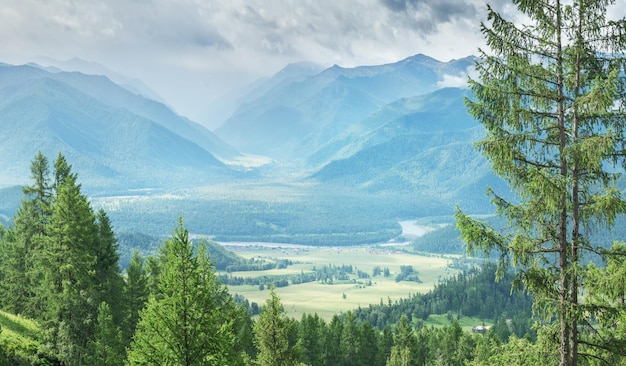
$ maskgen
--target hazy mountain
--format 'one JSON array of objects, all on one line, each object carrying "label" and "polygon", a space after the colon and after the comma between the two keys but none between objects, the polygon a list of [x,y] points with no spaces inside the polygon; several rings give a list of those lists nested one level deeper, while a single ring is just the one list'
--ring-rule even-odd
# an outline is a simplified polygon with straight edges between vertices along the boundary
[{"label": "hazy mountain", "polygon": [[[45,66],[44,69],[53,72],[67,71],[68,72],[79,72],[83,74],[94,75],[100,75],[105,76],[115,83],[134,93],[163,104],[166,104],[162,97],[156,92],[150,88],[139,79],[133,78],[111,70],[101,64],[84,60],[76,57],[62,61],[47,57],[39,57],[36,61]],[[40,66],[36,64],[32,66]]]},{"label": "hazy mountain", "polygon": [[329,162],[311,177],[322,182],[348,185],[371,192],[415,193],[451,203],[463,200],[487,202],[483,199],[486,184],[502,187],[502,182],[492,174],[488,162],[473,148],[472,143],[483,137],[483,129],[466,112],[463,100],[467,93],[466,89],[444,88],[434,92],[416,97],[402,99],[388,105],[355,125],[311,156],[310,163],[316,165]]},{"label": "hazy mountain", "polygon": [[336,65],[309,77],[279,83],[257,98],[241,105],[216,133],[223,139],[242,151],[269,156],[278,159],[305,158],[360,121],[384,106],[401,98],[424,94],[438,89],[451,78],[462,78],[475,61],[472,57],[443,63],[423,55],[417,55],[393,64],[344,68]]},{"label": "hazy mountain", "polygon": [[220,127],[237,109],[241,105],[249,102],[261,97],[270,90],[280,84],[284,83],[301,81],[306,78],[320,72],[324,69],[322,66],[309,62],[290,63],[272,76],[259,79],[249,85],[225,92],[216,100],[205,107],[205,119],[208,121],[218,121],[216,127]]},{"label": "hazy mountain", "polygon": [[39,149],[53,160],[60,150],[80,173],[81,180],[91,187],[122,188],[159,187],[191,183],[187,174],[200,180],[229,176],[233,173],[215,157],[213,153],[231,154],[233,150],[199,125],[176,115],[163,105],[134,94],[115,84],[105,77],[63,72],[55,73],[29,66],[0,66],[0,125],[5,132],[0,136],[0,185],[21,184],[28,181],[30,162]]},{"label": "hazy mountain", "polygon": [[13,70],[5,75],[6,79],[0,81],[0,87],[17,82],[45,77],[60,81],[110,106],[117,108],[123,108],[137,115],[151,120],[197,144],[214,155],[226,159],[230,159],[239,154],[231,146],[225,143],[204,127],[184,117],[178,115],[162,103],[146,98],[127,89],[113,82],[107,77],[103,75],[89,75],[78,72],[48,72],[44,69],[38,71],[25,65],[22,70]]}]

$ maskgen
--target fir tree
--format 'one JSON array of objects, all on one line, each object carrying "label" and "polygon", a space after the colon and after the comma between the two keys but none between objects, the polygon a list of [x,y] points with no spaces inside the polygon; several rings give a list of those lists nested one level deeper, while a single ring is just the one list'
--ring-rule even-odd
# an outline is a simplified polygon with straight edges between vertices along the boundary
[{"label": "fir tree", "polygon": [[320,366],[324,364],[323,354],[324,346],[324,337],[325,325],[324,320],[317,315],[303,314],[301,321],[299,322],[298,333],[298,338],[301,344],[301,359],[303,363],[313,366]]},{"label": "fir tree", "polygon": [[107,302],[102,302],[98,308],[98,313],[93,340],[89,345],[89,355],[87,358],[87,364],[95,366],[110,366],[123,365],[124,361],[124,350],[121,330],[115,323]]},{"label": "fir tree", "polygon": [[236,353],[233,349],[235,340],[232,329],[232,319],[234,312],[234,304],[225,287],[217,282],[215,271],[204,249],[198,249],[198,255],[194,256],[188,232],[183,226],[182,218],[171,239],[165,243],[163,268],[158,281],[160,297],[151,296],[146,306],[141,312],[139,321],[128,356],[128,364],[224,365],[230,363]]},{"label": "fir tree", "polygon": [[137,324],[139,320],[139,316],[141,309],[143,309],[148,299],[147,276],[144,266],[144,262],[142,257],[138,250],[134,250],[132,254],[129,266],[126,272],[126,279],[124,296],[124,300],[126,304],[127,319],[125,329],[125,339],[129,340],[134,333]]},{"label": "fir tree", "polygon": [[122,324],[124,317],[123,298],[124,282],[119,265],[119,258],[117,240],[113,232],[110,221],[105,211],[102,208],[97,211],[96,217],[97,239],[93,248],[93,253],[95,256],[95,289],[97,293],[95,301],[98,303],[105,302],[109,305],[115,324]]},{"label": "fir tree", "polygon": [[359,328],[356,322],[356,318],[353,311],[348,311],[346,315],[341,334],[340,343],[342,358],[342,365],[350,366],[360,364],[359,353],[361,349]]},{"label": "fir tree", "polygon": [[93,325],[96,320],[97,312],[94,265],[96,260],[92,248],[97,244],[97,230],[93,213],[87,198],[81,192],[73,174],[59,185],[47,238],[42,265],[46,272],[39,286],[38,292],[47,305],[43,318],[48,340],[64,362],[71,364],[81,364],[85,359],[87,343],[93,333]]},{"label": "fir tree", "polygon": [[270,289],[270,297],[263,308],[259,317],[254,325],[255,341],[258,351],[256,363],[261,366],[288,366],[297,364],[297,350],[294,345],[290,345],[289,339],[293,329],[293,324],[290,320],[283,312],[282,304],[273,286]]},{"label": "fir tree", "polygon": [[33,184],[22,189],[25,196],[14,219],[14,224],[0,244],[0,274],[3,278],[1,289],[2,293],[0,303],[4,309],[11,312],[35,317],[40,315],[45,304],[38,302],[38,298],[34,292],[34,288],[41,278],[40,268],[38,266],[38,259],[41,255],[48,225],[52,214],[52,191],[50,185],[50,175],[48,159],[39,151],[31,163],[31,177]]},{"label": "fir tree", "polygon": [[417,355],[418,349],[417,339],[415,334],[410,326],[406,315],[402,315],[399,322],[396,326],[393,336],[394,345],[391,350],[391,354],[387,364],[389,366],[405,366],[418,365],[418,359],[419,355]]},{"label": "fir tree", "polygon": [[588,234],[599,226],[612,226],[615,217],[624,212],[626,205],[615,185],[618,175],[612,167],[624,161],[626,116],[624,97],[626,93],[626,20],[608,21],[605,13],[612,0],[575,0],[569,3],[558,0],[514,0],[515,4],[529,21],[521,27],[516,25],[488,7],[489,25],[481,25],[490,53],[481,51],[481,61],[476,64],[480,78],[469,82],[475,99],[467,102],[469,112],[486,128],[486,138],[476,145],[491,163],[495,172],[506,180],[518,197],[510,200],[489,190],[498,213],[508,219],[513,229],[508,232],[499,232],[458,211],[457,224],[470,251],[501,252],[501,272],[511,258],[526,289],[533,293],[536,305],[548,319],[555,315],[558,321],[560,365],[577,365],[580,341],[579,329],[601,309],[583,301],[579,295],[588,284],[586,269],[581,262],[585,254],[594,252],[603,256],[610,255],[598,246],[603,243],[591,243]]}]

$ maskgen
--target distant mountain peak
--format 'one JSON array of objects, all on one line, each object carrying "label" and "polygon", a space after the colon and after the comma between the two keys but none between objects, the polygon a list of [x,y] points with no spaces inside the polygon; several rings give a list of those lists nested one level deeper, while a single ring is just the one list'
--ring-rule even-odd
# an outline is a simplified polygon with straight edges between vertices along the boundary
[{"label": "distant mountain peak", "polygon": [[313,75],[318,73],[325,69],[324,67],[318,64],[312,62],[302,61],[301,62],[289,63],[275,74],[274,77],[282,78],[305,75]]},{"label": "distant mountain peak", "polygon": [[428,56],[421,53],[411,56],[410,56],[402,60],[398,63],[408,63],[415,62],[422,63],[426,62],[431,63],[438,63],[442,62],[438,60],[429,56]]},{"label": "distant mountain peak", "polygon": [[385,105],[401,98],[430,93],[445,86],[462,86],[467,78],[468,62],[442,62],[423,54],[418,54],[396,62],[371,66],[343,67],[336,64],[316,74],[299,79],[280,77],[292,70],[302,70],[298,65],[288,66],[251,94],[216,132],[223,139],[242,151],[253,154],[270,156],[275,159],[304,159],[358,122]]}]

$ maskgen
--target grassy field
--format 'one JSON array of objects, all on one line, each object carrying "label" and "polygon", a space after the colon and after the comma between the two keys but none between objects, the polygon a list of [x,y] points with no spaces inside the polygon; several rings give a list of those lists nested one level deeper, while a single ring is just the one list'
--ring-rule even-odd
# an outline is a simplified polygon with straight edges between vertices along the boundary
[{"label": "grassy field", "polygon": [[[290,245],[255,246],[226,244],[229,249],[246,258],[256,257],[290,259],[296,263],[284,269],[276,269],[267,271],[233,272],[232,276],[251,277],[270,275],[297,274],[304,272],[312,272],[313,268],[321,268],[326,265],[350,265],[371,275],[374,267],[389,268],[390,276],[386,278],[382,276],[371,277],[372,286],[365,286],[366,280],[358,280],[353,276],[357,283],[335,283],[331,285],[313,282],[275,289],[289,316],[299,319],[303,313],[315,313],[328,320],[335,314],[359,307],[365,307],[371,304],[378,304],[381,300],[385,303],[407,297],[412,294],[428,292],[437,282],[458,272],[448,267],[450,259],[440,256],[424,256],[405,253],[392,246],[330,247],[313,247]],[[269,297],[268,289],[260,291],[258,286],[230,286],[230,292],[244,295],[249,301],[263,305]],[[410,282],[396,282],[395,278],[400,271],[400,265],[412,265],[418,273],[422,283]]]},{"label": "grassy field", "polygon": [[[493,326],[493,323],[489,321],[485,321],[478,318],[472,317],[462,317],[458,321],[460,325],[464,331],[471,332],[473,327],[478,325]],[[425,325],[429,326],[431,325],[437,328],[446,326],[452,324],[448,318],[447,314],[431,314],[424,322]]]}]

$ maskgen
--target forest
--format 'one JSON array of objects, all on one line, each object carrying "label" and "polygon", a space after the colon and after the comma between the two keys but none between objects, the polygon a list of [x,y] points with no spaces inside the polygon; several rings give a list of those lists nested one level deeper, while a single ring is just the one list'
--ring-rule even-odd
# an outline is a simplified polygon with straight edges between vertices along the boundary
[{"label": "forest", "polygon": [[[554,327],[549,319],[532,318],[532,298],[518,281],[514,291],[515,276],[508,272],[496,279],[497,266],[488,262],[480,268],[470,266],[468,270],[439,284],[434,290],[399,301],[375,304],[336,315],[328,322],[314,314],[303,314],[300,320],[287,317],[275,289],[281,283],[263,282],[272,289],[265,305],[249,304],[245,298],[231,295],[217,272],[207,241],[192,241],[181,217],[169,240],[165,240],[153,255],[145,256],[135,250],[125,271],[119,264],[118,242],[105,210],[94,212],[78,181],[78,176],[61,153],[50,168],[47,157],[39,153],[31,163],[32,184],[23,188],[24,198],[14,218],[14,226],[1,229],[0,254],[0,365],[135,365],[158,364],[197,365],[470,365],[499,364],[516,360],[514,364],[529,364],[530,360],[556,360]],[[343,273],[355,273],[353,266],[326,266],[315,271],[315,278],[341,279]],[[478,333],[464,330],[461,324],[466,317],[478,318],[491,325]],[[439,326],[425,325],[424,319],[443,313],[447,322]],[[404,265],[399,276],[418,278],[414,267]],[[615,361],[624,361],[616,353],[597,355]],[[373,275],[382,275],[387,269],[375,268]],[[256,269],[259,264],[254,260],[247,264]],[[366,280],[370,274],[362,272],[358,275]]]},{"label": "forest", "polygon": [[[122,271],[119,262],[118,242],[104,210],[94,212],[78,181],[78,176],[62,154],[58,155],[51,168],[46,157],[39,153],[31,163],[32,184],[23,188],[24,199],[14,218],[14,226],[1,230],[0,285],[1,324],[11,333],[18,331],[19,337],[0,337],[0,363],[8,365],[51,364],[73,365],[174,364],[287,365],[291,364],[326,365],[394,365],[409,352],[419,364],[429,364],[438,359],[461,362],[487,356],[484,352],[477,356],[479,346],[505,344],[513,328],[506,322],[504,308],[510,312],[518,308],[530,320],[530,301],[523,295],[509,296],[503,291],[482,310],[481,317],[498,325],[485,334],[472,334],[462,331],[458,322],[459,317],[478,315],[460,305],[479,302],[473,295],[493,299],[494,277],[486,280],[483,275],[494,271],[490,267],[460,276],[440,285],[431,293],[393,304],[383,305],[338,314],[328,323],[314,314],[304,314],[299,321],[286,317],[272,283],[271,295],[264,306],[250,306],[244,298],[232,296],[216,273],[215,262],[209,253],[207,242],[191,240],[181,218],[171,237],[160,246],[156,254],[144,258],[137,250],[133,252],[127,269]],[[352,266],[318,268],[315,277],[341,280],[342,274],[356,272]],[[441,328],[425,327],[420,321],[431,313],[450,313],[450,324]],[[463,352],[452,354],[441,352],[443,345],[455,350],[460,342],[467,345]],[[406,266],[400,275],[404,278],[418,275],[411,266]],[[510,279],[506,278],[497,287],[510,288]],[[243,263],[256,269],[261,264],[254,261]],[[528,334],[519,334],[533,340],[534,335],[528,327]],[[425,304],[420,308],[405,305],[414,302]],[[22,323],[35,324],[29,332]],[[359,273],[365,280],[370,274]],[[513,300],[518,307],[509,307]]]}]

